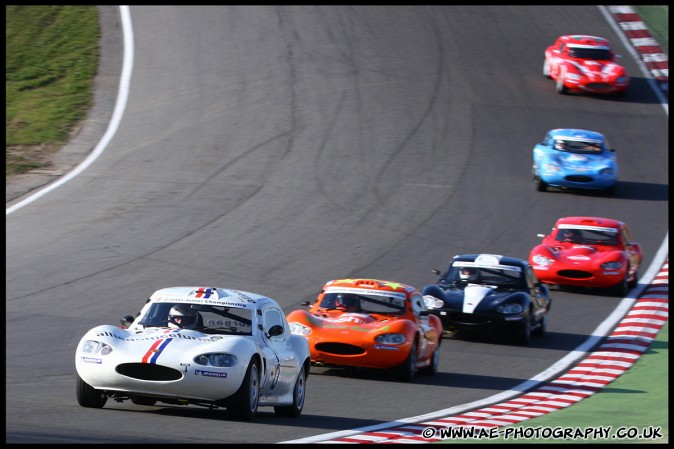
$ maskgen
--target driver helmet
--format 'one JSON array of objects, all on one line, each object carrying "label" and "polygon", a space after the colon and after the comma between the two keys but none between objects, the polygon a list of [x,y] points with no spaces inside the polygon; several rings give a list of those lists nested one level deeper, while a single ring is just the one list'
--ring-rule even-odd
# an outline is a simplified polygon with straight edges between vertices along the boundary
[{"label": "driver helmet", "polygon": [[576,229],[565,229],[561,231],[561,236],[560,240],[564,242],[572,242],[576,243],[579,242],[580,236],[580,232]]},{"label": "driver helmet", "polygon": [[555,149],[560,150],[564,150],[566,147],[566,143],[562,140],[556,140],[554,145]]},{"label": "driver helmet", "polygon": [[169,312],[168,319],[168,327],[175,329],[194,329],[197,325],[198,319],[198,315],[196,311],[191,309],[189,305],[181,304],[173,306]]},{"label": "driver helmet", "polygon": [[461,267],[459,271],[460,279],[464,281],[476,281],[478,278],[478,269],[473,267],[467,267],[463,266],[465,267]]},{"label": "driver helmet", "polygon": [[359,307],[359,301],[357,297],[352,295],[344,294],[338,294],[336,301],[337,308],[344,310],[348,312],[354,312],[358,311]]}]

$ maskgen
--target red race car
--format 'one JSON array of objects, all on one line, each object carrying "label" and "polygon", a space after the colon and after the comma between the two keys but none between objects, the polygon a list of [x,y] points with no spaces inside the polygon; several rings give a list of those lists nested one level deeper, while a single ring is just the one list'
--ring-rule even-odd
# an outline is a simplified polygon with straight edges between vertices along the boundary
[{"label": "red race car", "polygon": [[577,216],[558,219],[548,235],[539,234],[543,239],[542,244],[535,246],[530,252],[529,261],[540,281],[550,284],[610,289],[624,297],[638,282],[638,273],[643,257],[641,245],[633,240],[627,225],[620,221],[606,218]]},{"label": "red race car", "polygon": [[395,378],[402,381],[411,381],[417,373],[432,375],[437,373],[442,335],[442,324],[437,316],[429,314],[420,291],[414,287],[401,283],[372,279],[340,279],[327,282],[309,310],[294,310],[287,315],[292,334],[303,335],[309,343],[312,364],[320,366],[339,365],[343,366],[386,369],[392,372]]},{"label": "red race car", "polygon": [[556,81],[556,90],[561,94],[584,92],[585,93],[622,95],[626,93],[630,80],[625,68],[615,62],[619,56],[614,53],[608,40],[600,37],[585,35],[563,35],[558,38],[554,44],[546,48],[543,75]]}]

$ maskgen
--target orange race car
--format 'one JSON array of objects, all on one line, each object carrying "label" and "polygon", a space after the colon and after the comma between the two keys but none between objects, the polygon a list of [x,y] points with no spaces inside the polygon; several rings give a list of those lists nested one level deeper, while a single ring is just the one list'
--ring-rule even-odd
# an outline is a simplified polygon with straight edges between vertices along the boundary
[{"label": "orange race car", "polygon": [[[439,317],[429,314],[421,294],[416,288],[402,283],[371,279],[340,279],[327,282],[309,310],[294,310],[286,316],[292,333],[304,336],[309,342],[312,365],[337,365],[355,367],[389,369],[398,380],[411,381],[416,373],[434,375],[438,368],[442,330],[442,325]],[[302,305],[311,305],[308,301]]]}]

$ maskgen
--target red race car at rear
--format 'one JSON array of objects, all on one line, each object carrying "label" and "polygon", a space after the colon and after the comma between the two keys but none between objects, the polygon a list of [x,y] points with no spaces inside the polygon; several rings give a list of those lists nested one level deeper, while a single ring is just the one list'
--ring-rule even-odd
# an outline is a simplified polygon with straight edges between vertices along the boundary
[{"label": "red race car at rear", "polygon": [[543,75],[556,81],[556,89],[560,94],[577,93],[624,95],[629,85],[630,79],[625,68],[615,62],[619,56],[615,54],[608,40],[600,37],[585,35],[563,35],[558,38],[553,45],[546,48]]},{"label": "red race car at rear", "polygon": [[620,221],[606,218],[577,216],[558,219],[548,235],[539,234],[543,239],[542,244],[536,246],[530,251],[529,260],[538,279],[544,283],[571,286],[609,289],[624,297],[638,283],[638,273],[643,257],[642,246],[634,241],[627,225]]}]

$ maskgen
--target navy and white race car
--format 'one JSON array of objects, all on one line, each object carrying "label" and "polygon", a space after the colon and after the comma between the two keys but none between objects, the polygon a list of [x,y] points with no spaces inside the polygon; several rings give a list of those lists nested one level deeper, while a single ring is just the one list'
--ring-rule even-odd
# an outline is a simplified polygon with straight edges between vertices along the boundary
[{"label": "navy and white race car", "polygon": [[517,344],[529,345],[531,335],[541,336],[545,333],[551,302],[548,287],[539,281],[528,261],[516,258],[491,254],[467,254],[455,256],[444,274],[437,270],[431,270],[440,276],[436,283],[423,288],[422,293],[426,306],[431,314],[437,315],[442,321],[444,330],[451,334],[484,334],[489,333],[504,337]]},{"label": "navy and white race car", "polygon": [[75,356],[77,375],[77,401],[82,407],[102,408],[110,397],[118,402],[130,399],[134,404],[151,406],[158,402],[176,405],[195,404],[212,408],[225,407],[233,418],[251,420],[256,416],[258,406],[273,406],[277,415],[295,417],[301,414],[305,401],[306,383],[310,367],[310,355],[307,341],[304,337],[293,335],[281,308],[275,300],[258,294],[224,288],[172,287],[156,291],[148,300],[135,319],[131,316],[122,317],[122,326],[102,325],[89,330],[78,344]]}]

